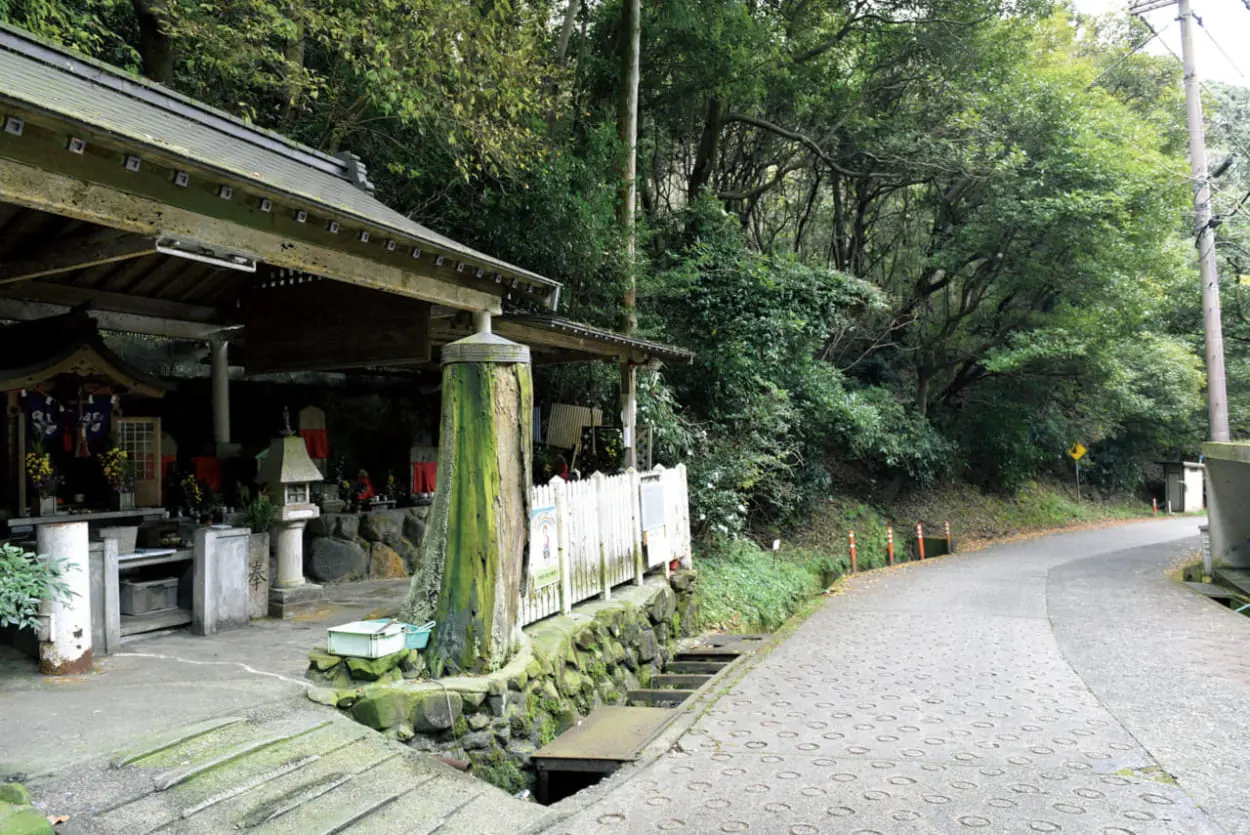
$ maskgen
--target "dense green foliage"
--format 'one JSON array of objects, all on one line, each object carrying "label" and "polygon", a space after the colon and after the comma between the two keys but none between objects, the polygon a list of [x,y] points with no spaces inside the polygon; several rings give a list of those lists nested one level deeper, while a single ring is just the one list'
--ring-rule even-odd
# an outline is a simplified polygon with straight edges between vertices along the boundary
[{"label": "dense green foliage", "polygon": [[772,631],[777,629],[807,600],[825,589],[841,572],[829,558],[805,551],[787,551],[784,555],[763,551],[749,540],[731,540],[720,543],[715,549],[699,556],[700,575],[696,592],[701,626],[738,632]]},{"label": "dense green foliage", "polygon": [[65,559],[51,560],[27,553],[15,545],[4,543],[0,545],[0,627],[14,626],[20,629],[38,629],[41,602],[46,599],[66,599],[72,594],[62,577],[68,566]]},{"label": "dense green foliage", "polygon": [[[1200,323],[1179,66],[1129,49],[1142,38],[1142,24],[1128,18],[1082,19],[1044,0],[825,0],[760,4],[731,0],[665,0],[643,8],[639,140],[639,261],[630,268],[615,211],[619,149],[615,132],[621,5],[419,0],[363,5],[337,0],[252,0],[223,6],[199,0],[0,0],[0,17],[155,78],[316,146],[362,154],[385,200],[435,228],[566,283],[562,313],[600,326],[617,323],[628,275],[638,276],[641,333],[697,350],[696,364],[640,375],[642,419],[654,426],[659,460],[686,460],[701,534],[787,530],[809,517],[815,502],[850,484],[887,502],[908,486],[954,477],[1002,492],[1071,466],[1063,451],[1078,440],[1090,448],[1086,476],[1102,488],[1139,489],[1152,461],[1195,452],[1204,432]],[[1216,185],[1224,269],[1250,274],[1249,208],[1232,209],[1250,183],[1244,159]],[[536,381],[538,400],[595,400],[615,414],[616,369],[601,366],[543,370]],[[1250,429],[1250,390],[1244,383],[1250,336],[1233,282],[1227,283],[1234,431]],[[1213,142],[1232,148],[1250,145],[1245,89],[1212,91]]]}]

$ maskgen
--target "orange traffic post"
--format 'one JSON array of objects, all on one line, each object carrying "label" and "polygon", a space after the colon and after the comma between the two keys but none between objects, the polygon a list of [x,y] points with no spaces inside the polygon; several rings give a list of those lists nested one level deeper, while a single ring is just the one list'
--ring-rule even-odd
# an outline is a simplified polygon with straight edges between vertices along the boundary
[{"label": "orange traffic post", "polygon": [[887,526],[887,555],[888,565],[894,565],[894,538],[893,531],[891,526]]},{"label": "orange traffic post", "polygon": [[945,521],[944,525],[945,529],[945,536],[947,549],[947,553],[949,554],[953,553],[952,537],[951,532],[951,526],[949,521]]},{"label": "orange traffic post", "polygon": [[1157,516],[1158,508],[1157,497],[1152,497],[1152,515]]},{"label": "orange traffic post", "polygon": [[852,529],[849,533],[850,561],[850,569],[851,573],[856,573],[857,569],[857,564],[855,538],[854,532]]},{"label": "orange traffic post", "polygon": [[916,533],[918,549],[919,559],[924,560],[925,556],[923,528],[921,523],[917,523],[916,528]]}]

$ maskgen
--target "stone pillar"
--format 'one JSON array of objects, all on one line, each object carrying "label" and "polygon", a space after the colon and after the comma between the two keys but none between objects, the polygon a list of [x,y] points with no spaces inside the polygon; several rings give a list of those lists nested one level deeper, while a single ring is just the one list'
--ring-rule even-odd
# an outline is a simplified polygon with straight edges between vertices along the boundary
[{"label": "stone pillar", "polygon": [[316,508],[312,506],[311,511],[283,509],[280,516],[271,529],[272,535],[276,535],[277,577],[269,585],[269,616],[288,620],[301,611],[314,607],[323,598],[323,586],[306,581],[303,572],[303,533],[308,519],[318,516]]},{"label": "stone pillar", "polygon": [[40,672],[50,675],[69,675],[91,672],[93,663],[90,566],[88,525],[84,520],[83,521],[37,525],[37,553],[53,560],[65,559],[63,579],[72,594],[67,600],[44,601],[42,611],[49,616],[48,628],[40,643]]},{"label": "stone pillar", "polygon": [[488,315],[475,316],[478,333],[442,348],[443,373],[440,448],[436,491],[422,548],[421,567],[414,575],[404,615],[412,622],[437,621],[426,657],[434,676],[501,668],[520,641],[517,614],[528,525],[528,496],[531,469],[532,395],[529,349],[490,333]]},{"label": "stone pillar", "polygon": [[274,527],[277,533],[277,577],[274,586],[286,588],[303,585],[305,581],[303,574],[303,531],[306,524],[304,520],[296,519],[277,523]]},{"label": "stone pillar", "polygon": [[213,337],[210,341],[213,424],[214,439],[219,455],[231,444],[229,393],[228,340],[220,337]]},{"label": "stone pillar", "polygon": [[222,630],[247,626],[250,615],[250,603],[248,578],[250,529],[244,528],[221,528],[202,526],[196,529],[193,576],[193,608],[192,633],[200,635],[211,635]]}]

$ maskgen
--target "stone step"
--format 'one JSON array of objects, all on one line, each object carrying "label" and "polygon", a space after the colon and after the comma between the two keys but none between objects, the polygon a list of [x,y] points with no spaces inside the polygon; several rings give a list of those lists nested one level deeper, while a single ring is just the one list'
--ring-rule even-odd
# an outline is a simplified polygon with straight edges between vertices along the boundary
[{"label": "stone step", "polygon": [[730,660],[706,661],[671,661],[665,666],[666,673],[700,675],[713,675],[719,672],[728,664]]},{"label": "stone step", "polygon": [[184,767],[157,773],[153,782],[155,791],[118,806],[99,816],[102,825],[115,832],[139,831],[190,818],[220,803],[242,796],[284,776],[295,773],[340,749],[362,739],[368,730],[349,728],[323,719],[299,732],[278,734],[257,733],[255,739],[208,758],[190,762]]},{"label": "stone step", "polygon": [[303,701],[258,709],[246,719],[235,718],[190,726],[181,733],[143,740],[128,752],[51,775],[39,788],[39,799],[71,817],[57,833],[113,833],[133,835],[158,831],[167,835],[205,835],[228,832],[320,834],[343,833],[438,832],[442,835],[491,831],[503,820],[529,826],[547,814],[544,807],[511,798],[499,790],[355,723],[335,711],[318,708]]},{"label": "stone step", "polygon": [[627,691],[627,701],[632,705],[662,707],[676,707],[686,700],[694,691],[690,690],[666,689],[638,689]]},{"label": "stone step", "polygon": [[[360,819],[343,831],[344,835],[424,835],[428,833],[449,831],[447,824],[468,806],[487,797],[487,786],[473,783],[470,777],[467,781],[431,778],[407,787],[409,791],[387,807],[384,814],[371,815]],[[492,815],[492,821],[480,832],[503,831],[498,817]],[[509,815],[507,831],[520,830],[524,822]]]},{"label": "stone step", "polygon": [[709,675],[663,674],[651,676],[651,689],[667,689],[696,690],[713,677]]},{"label": "stone step", "polygon": [[726,663],[740,656],[742,652],[734,648],[708,647],[700,647],[678,652],[673,655],[671,661],[715,661]]},{"label": "stone step", "polygon": [[301,803],[331,792],[341,785],[374,768],[383,767],[401,754],[396,751],[380,752],[363,738],[315,758],[310,762],[297,761],[298,766],[282,773],[276,771],[263,781],[237,785],[232,795],[209,799],[218,802],[185,809],[161,831],[175,835],[217,831],[223,832],[239,826],[245,829],[255,828],[295,808]]},{"label": "stone step", "polygon": [[337,835],[353,825],[387,808],[405,794],[414,789],[395,775],[378,776],[375,769],[342,784],[330,791],[300,804],[286,813],[251,830],[258,835]]}]

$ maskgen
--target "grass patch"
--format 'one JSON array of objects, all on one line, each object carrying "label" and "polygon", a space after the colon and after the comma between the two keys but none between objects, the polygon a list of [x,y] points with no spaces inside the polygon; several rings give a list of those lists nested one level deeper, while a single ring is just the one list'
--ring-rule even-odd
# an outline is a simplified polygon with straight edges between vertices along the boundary
[{"label": "grass patch", "polygon": [[505,759],[498,752],[494,752],[490,757],[474,762],[472,772],[475,776],[513,795],[527,788],[527,782],[524,774],[514,761]]},{"label": "grass patch", "polygon": [[983,493],[974,487],[964,484],[947,485],[931,491],[913,492],[901,498],[890,509],[890,515],[913,525],[920,520],[933,527],[949,519],[958,539],[967,541],[996,539],[1045,530],[1094,523],[1145,517],[1151,514],[1150,504],[1138,498],[1122,496],[1091,500],[1088,495],[1078,503],[1072,485],[1053,482],[1030,482],[1015,494],[1010,496]]},{"label": "grass patch", "polygon": [[1072,486],[1053,482],[1030,483],[1013,496],[987,494],[968,484],[952,484],[906,494],[885,509],[842,496],[823,500],[805,529],[784,540],[780,552],[767,551],[748,540],[707,544],[695,555],[700,579],[697,588],[701,628],[734,632],[774,631],[839,577],[849,572],[849,532],[855,531],[858,569],[861,573],[887,564],[887,526],[893,526],[896,563],[914,558],[915,524],[924,523],[926,536],[943,536],[943,522],[950,521],[956,549],[963,550],[1052,529],[1088,526],[1150,516],[1150,505],[1135,497],[1116,497],[1077,501]]},{"label": "grass patch", "polygon": [[771,631],[777,629],[807,600],[823,591],[844,568],[837,560],[810,550],[790,549],[775,553],[763,550],[750,540],[722,542],[695,557],[700,572],[697,590],[701,623],[704,628],[741,632]]},{"label": "grass patch", "polygon": [[897,561],[907,560],[914,541],[916,523],[924,524],[926,536],[942,536],[944,522],[950,521],[956,547],[961,550],[1031,533],[1151,516],[1150,505],[1135,497],[1115,497],[1077,502],[1072,486],[1049,482],[1033,482],[1011,496],[987,494],[968,484],[949,484],[926,490],[914,490],[896,499],[888,508],[879,508],[847,498],[834,497],[821,503],[805,529],[793,535],[797,546],[829,553],[836,560],[848,561],[848,532],[854,529],[857,545],[857,561],[860,571],[881,566],[886,560],[886,524],[893,525]]}]

